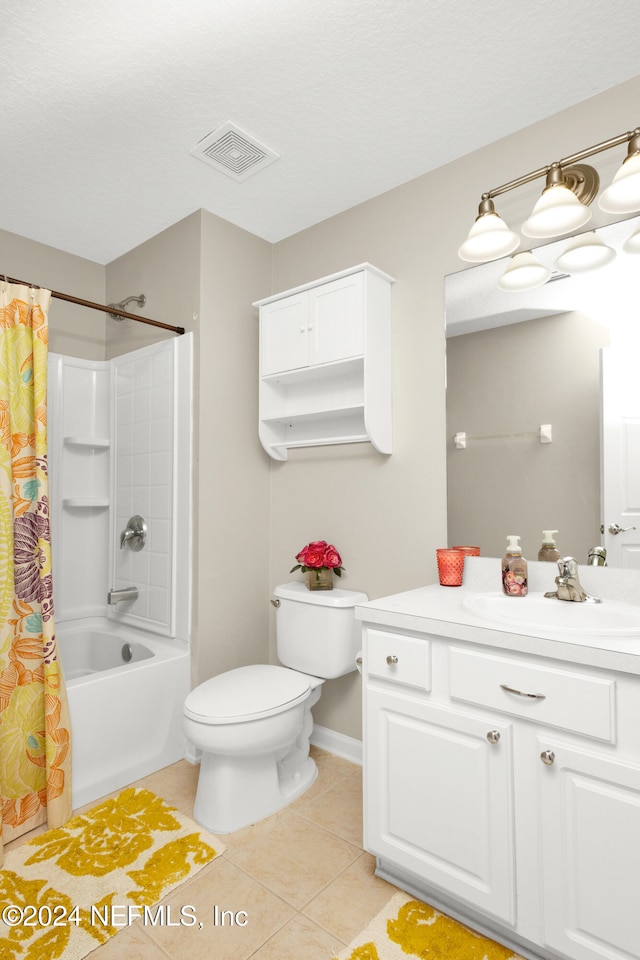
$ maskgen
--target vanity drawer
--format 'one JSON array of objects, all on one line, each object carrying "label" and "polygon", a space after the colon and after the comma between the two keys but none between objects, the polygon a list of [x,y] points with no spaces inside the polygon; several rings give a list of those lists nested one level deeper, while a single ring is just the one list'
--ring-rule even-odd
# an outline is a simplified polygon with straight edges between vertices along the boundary
[{"label": "vanity drawer", "polygon": [[615,742],[615,681],[607,678],[576,673],[566,669],[454,647],[450,649],[450,693],[452,698],[479,705],[609,742]]},{"label": "vanity drawer", "polygon": [[431,690],[431,644],[429,640],[368,628],[367,633],[366,668],[368,674],[425,690]]}]

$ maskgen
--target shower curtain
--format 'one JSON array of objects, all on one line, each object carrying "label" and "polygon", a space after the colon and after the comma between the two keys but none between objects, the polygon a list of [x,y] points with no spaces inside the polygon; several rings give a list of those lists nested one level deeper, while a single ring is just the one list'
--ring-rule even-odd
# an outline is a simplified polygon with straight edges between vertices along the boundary
[{"label": "shower curtain", "polygon": [[0,282],[0,805],[0,864],[3,844],[45,822],[51,827],[61,826],[71,814],[71,754],[69,714],[62,673],[57,657],[53,611],[47,461],[46,391],[49,291]]}]

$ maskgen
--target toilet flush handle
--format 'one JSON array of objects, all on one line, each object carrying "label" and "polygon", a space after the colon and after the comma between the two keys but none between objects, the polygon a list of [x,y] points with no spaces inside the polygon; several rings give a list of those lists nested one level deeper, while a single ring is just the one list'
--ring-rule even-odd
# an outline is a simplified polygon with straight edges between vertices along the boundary
[{"label": "toilet flush handle", "polygon": [[277,599],[271,599],[271,601],[270,601],[274,607],[278,608],[279,607],[281,603],[280,599],[276,598]]}]

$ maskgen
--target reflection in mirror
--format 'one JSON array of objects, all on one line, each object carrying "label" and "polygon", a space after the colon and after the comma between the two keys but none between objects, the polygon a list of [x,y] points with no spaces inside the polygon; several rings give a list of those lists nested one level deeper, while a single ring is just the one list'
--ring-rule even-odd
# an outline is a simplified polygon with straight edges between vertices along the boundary
[{"label": "reflection in mirror", "polygon": [[[520,534],[524,556],[535,561],[542,539],[542,531],[557,529],[557,546],[562,556],[571,555],[584,564],[593,545],[602,544],[607,548],[610,565],[637,566],[636,557],[640,557],[640,516],[637,541],[632,531],[616,536],[599,528],[616,522],[623,528],[635,523],[627,517],[628,504],[606,501],[607,477],[601,466],[601,356],[604,348],[607,355],[640,356],[636,327],[640,328],[636,294],[640,257],[622,251],[623,244],[640,224],[640,217],[599,228],[598,235],[618,252],[616,259],[601,269],[573,276],[555,273],[545,286],[522,292],[501,291],[498,285],[509,258],[476,266],[446,278],[447,373],[448,538],[450,543],[479,543],[485,556],[502,556],[507,534]],[[638,482],[636,502],[640,504],[640,453],[625,451],[628,476],[608,479],[617,488]],[[567,245],[567,238],[536,248],[535,255],[550,268]],[[540,426],[551,426],[551,442],[541,442]],[[640,377],[639,359],[635,381]]]}]

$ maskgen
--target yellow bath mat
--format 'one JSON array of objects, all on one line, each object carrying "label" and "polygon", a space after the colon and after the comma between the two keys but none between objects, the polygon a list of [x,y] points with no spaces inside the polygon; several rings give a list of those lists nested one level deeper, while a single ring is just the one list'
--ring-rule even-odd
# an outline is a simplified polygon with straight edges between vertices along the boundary
[{"label": "yellow bath mat", "polygon": [[520,955],[488,938],[474,932],[451,918],[440,913],[433,908],[402,893],[397,893],[359,936],[333,960],[407,960],[412,957],[421,960],[522,960]]},{"label": "yellow bath mat", "polygon": [[224,851],[224,845],[148,790],[128,788],[116,797],[104,801],[84,814],[73,817],[63,828],[49,830],[7,853],[0,874],[0,959],[5,960],[80,960],[125,927],[136,921],[159,926],[173,924],[198,927],[199,922],[192,907],[183,907],[181,916],[168,915],[169,907],[158,902]]}]

